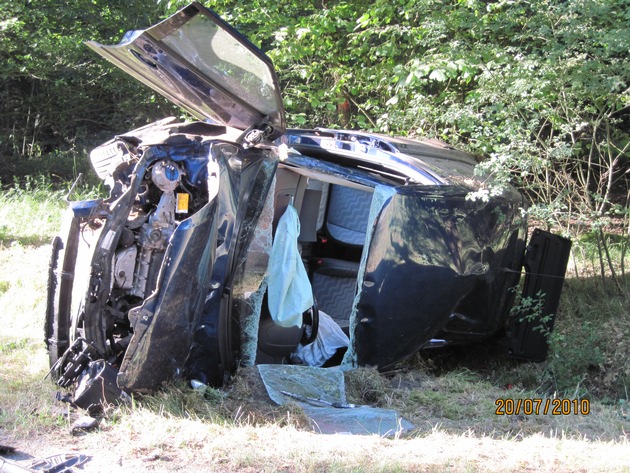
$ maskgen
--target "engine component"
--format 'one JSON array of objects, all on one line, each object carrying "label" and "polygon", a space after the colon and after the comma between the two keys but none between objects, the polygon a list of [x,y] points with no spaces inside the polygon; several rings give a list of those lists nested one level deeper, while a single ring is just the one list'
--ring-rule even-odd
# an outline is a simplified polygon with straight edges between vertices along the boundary
[{"label": "engine component", "polygon": [[51,369],[58,377],[56,383],[62,387],[67,387],[73,384],[90,362],[100,358],[97,350],[89,343],[79,337],[68,349],[58,361]]},{"label": "engine component", "polygon": [[160,161],[154,165],[151,174],[152,181],[158,188],[164,192],[171,192],[175,190],[179,184],[182,174],[180,169],[173,161]]},{"label": "engine component", "polygon": [[147,281],[149,276],[149,271],[151,262],[152,250],[148,248],[143,248],[139,259],[134,278],[135,284],[129,294],[139,297],[144,297],[147,285]]},{"label": "engine component", "polygon": [[125,248],[130,246],[134,243],[135,237],[133,232],[128,228],[124,228],[121,233],[121,235],[118,243],[119,247],[125,247]]},{"label": "engine component", "polygon": [[91,412],[97,412],[102,409],[102,404],[113,403],[120,399],[124,392],[117,386],[116,379],[117,371],[102,359],[91,362],[81,374],[77,381],[77,387],[75,393],[73,405],[86,409]]},{"label": "engine component", "polygon": [[148,219],[148,222],[142,225],[139,240],[140,245],[144,248],[159,249],[164,249],[176,226],[175,219],[175,196],[173,191],[163,193],[155,210]]},{"label": "engine component", "polygon": [[134,245],[119,250],[115,253],[114,276],[115,286],[122,289],[132,289],[134,280],[133,278],[135,269],[137,253],[137,247]]},{"label": "engine component", "polygon": [[[121,246],[126,246],[115,253],[114,273],[114,283],[117,288],[128,290],[130,295],[142,298],[153,289],[161,261],[168,242],[177,225],[175,217],[177,199],[174,192],[180,184],[183,173],[177,164],[168,160],[156,162],[151,171],[151,182],[162,192],[155,210],[144,216],[140,206],[135,207],[136,212],[128,220],[128,228],[123,234],[126,238],[121,238]],[[137,245],[132,244],[134,240],[127,235],[137,228]],[[142,194],[143,199],[156,194],[147,188]],[[158,266],[152,270],[152,266]]]},{"label": "engine component", "polygon": [[99,178],[106,180],[110,180],[115,169],[121,164],[130,160],[132,156],[126,143],[119,140],[118,140],[101,145],[90,153],[90,160]]}]

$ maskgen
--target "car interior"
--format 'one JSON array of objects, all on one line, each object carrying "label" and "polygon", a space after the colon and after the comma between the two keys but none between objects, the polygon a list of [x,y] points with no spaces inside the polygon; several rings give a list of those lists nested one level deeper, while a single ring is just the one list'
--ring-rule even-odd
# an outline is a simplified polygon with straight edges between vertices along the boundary
[{"label": "car interior", "polygon": [[[312,171],[307,173],[280,165],[276,173],[273,228],[274,234],[279,220],[289,204],[294,206],[299,213],[300,229],[297,243],[311,283],[318,310],[327,314],[349,336],[350,318],[357,289],[357,279],[363,247],[365,243],[372,199],[374,188]],[[265,307],[259,329],[257,363],[265,362],[284,363],[301,340],[303,328],[292,327],[286,328],[275,325],[265,314]],[[331,364],[338,363],[344,353],[340,352],[334,357],[337,361],[331,359]]]}]

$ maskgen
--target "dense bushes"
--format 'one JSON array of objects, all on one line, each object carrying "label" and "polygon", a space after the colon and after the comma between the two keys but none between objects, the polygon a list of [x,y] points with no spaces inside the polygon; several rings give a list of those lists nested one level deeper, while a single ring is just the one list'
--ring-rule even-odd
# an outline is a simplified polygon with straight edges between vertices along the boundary
[{"label": "dense bushes", "polygon": [[462,0],[454,2],[427,0],[401,1],[378,0],[374,2],[296,2],[284,15],[260,1],[255,9],[222,1],[221,8],[268,50],[282,76],[286,108],[292,123],[302,126],[346,126],[441,139],[488,157],[479,169],[493,178],[476,198],[498,191],[509,181],[515,182],[531,197],[530,215],[541,224],[574,236],[589,232],[598,239],[607,271],[621,270],[605,257],[607,241],[601,228],[628,236],[630,221],[628,213],[630,157],[630,63],[626,60],[630,45],[630,3],[626,0],[564,2],[549,0],[527,2]]}]

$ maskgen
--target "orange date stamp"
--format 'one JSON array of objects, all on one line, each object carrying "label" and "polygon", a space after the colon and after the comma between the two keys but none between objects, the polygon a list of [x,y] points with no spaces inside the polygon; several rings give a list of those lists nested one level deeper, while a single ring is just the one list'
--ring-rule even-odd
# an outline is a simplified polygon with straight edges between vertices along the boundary
[{"label": "orange date stamp", "polygon": [[540,398],[522,399],[500,398],[495,401],[496,408],[494,413],[498,415],[589,415],[590,411],[590,399],[570,399],[564,398],[546,399]]}]

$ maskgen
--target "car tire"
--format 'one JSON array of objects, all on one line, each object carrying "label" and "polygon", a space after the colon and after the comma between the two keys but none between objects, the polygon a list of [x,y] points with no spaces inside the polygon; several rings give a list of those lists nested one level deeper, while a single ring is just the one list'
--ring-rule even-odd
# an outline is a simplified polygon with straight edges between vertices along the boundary
[{"label": "car tire", "polygon": [[64,222],[62,236],[57,236],[53,239],[51,257],[48,269],[47,298],[45,320],[45,342],[49,357],[50,367],[54,366],[68,348],[70,343],[71,304],[74,275],[74,269],[76,264],[79,235],[79,220],[68,213]]}]

